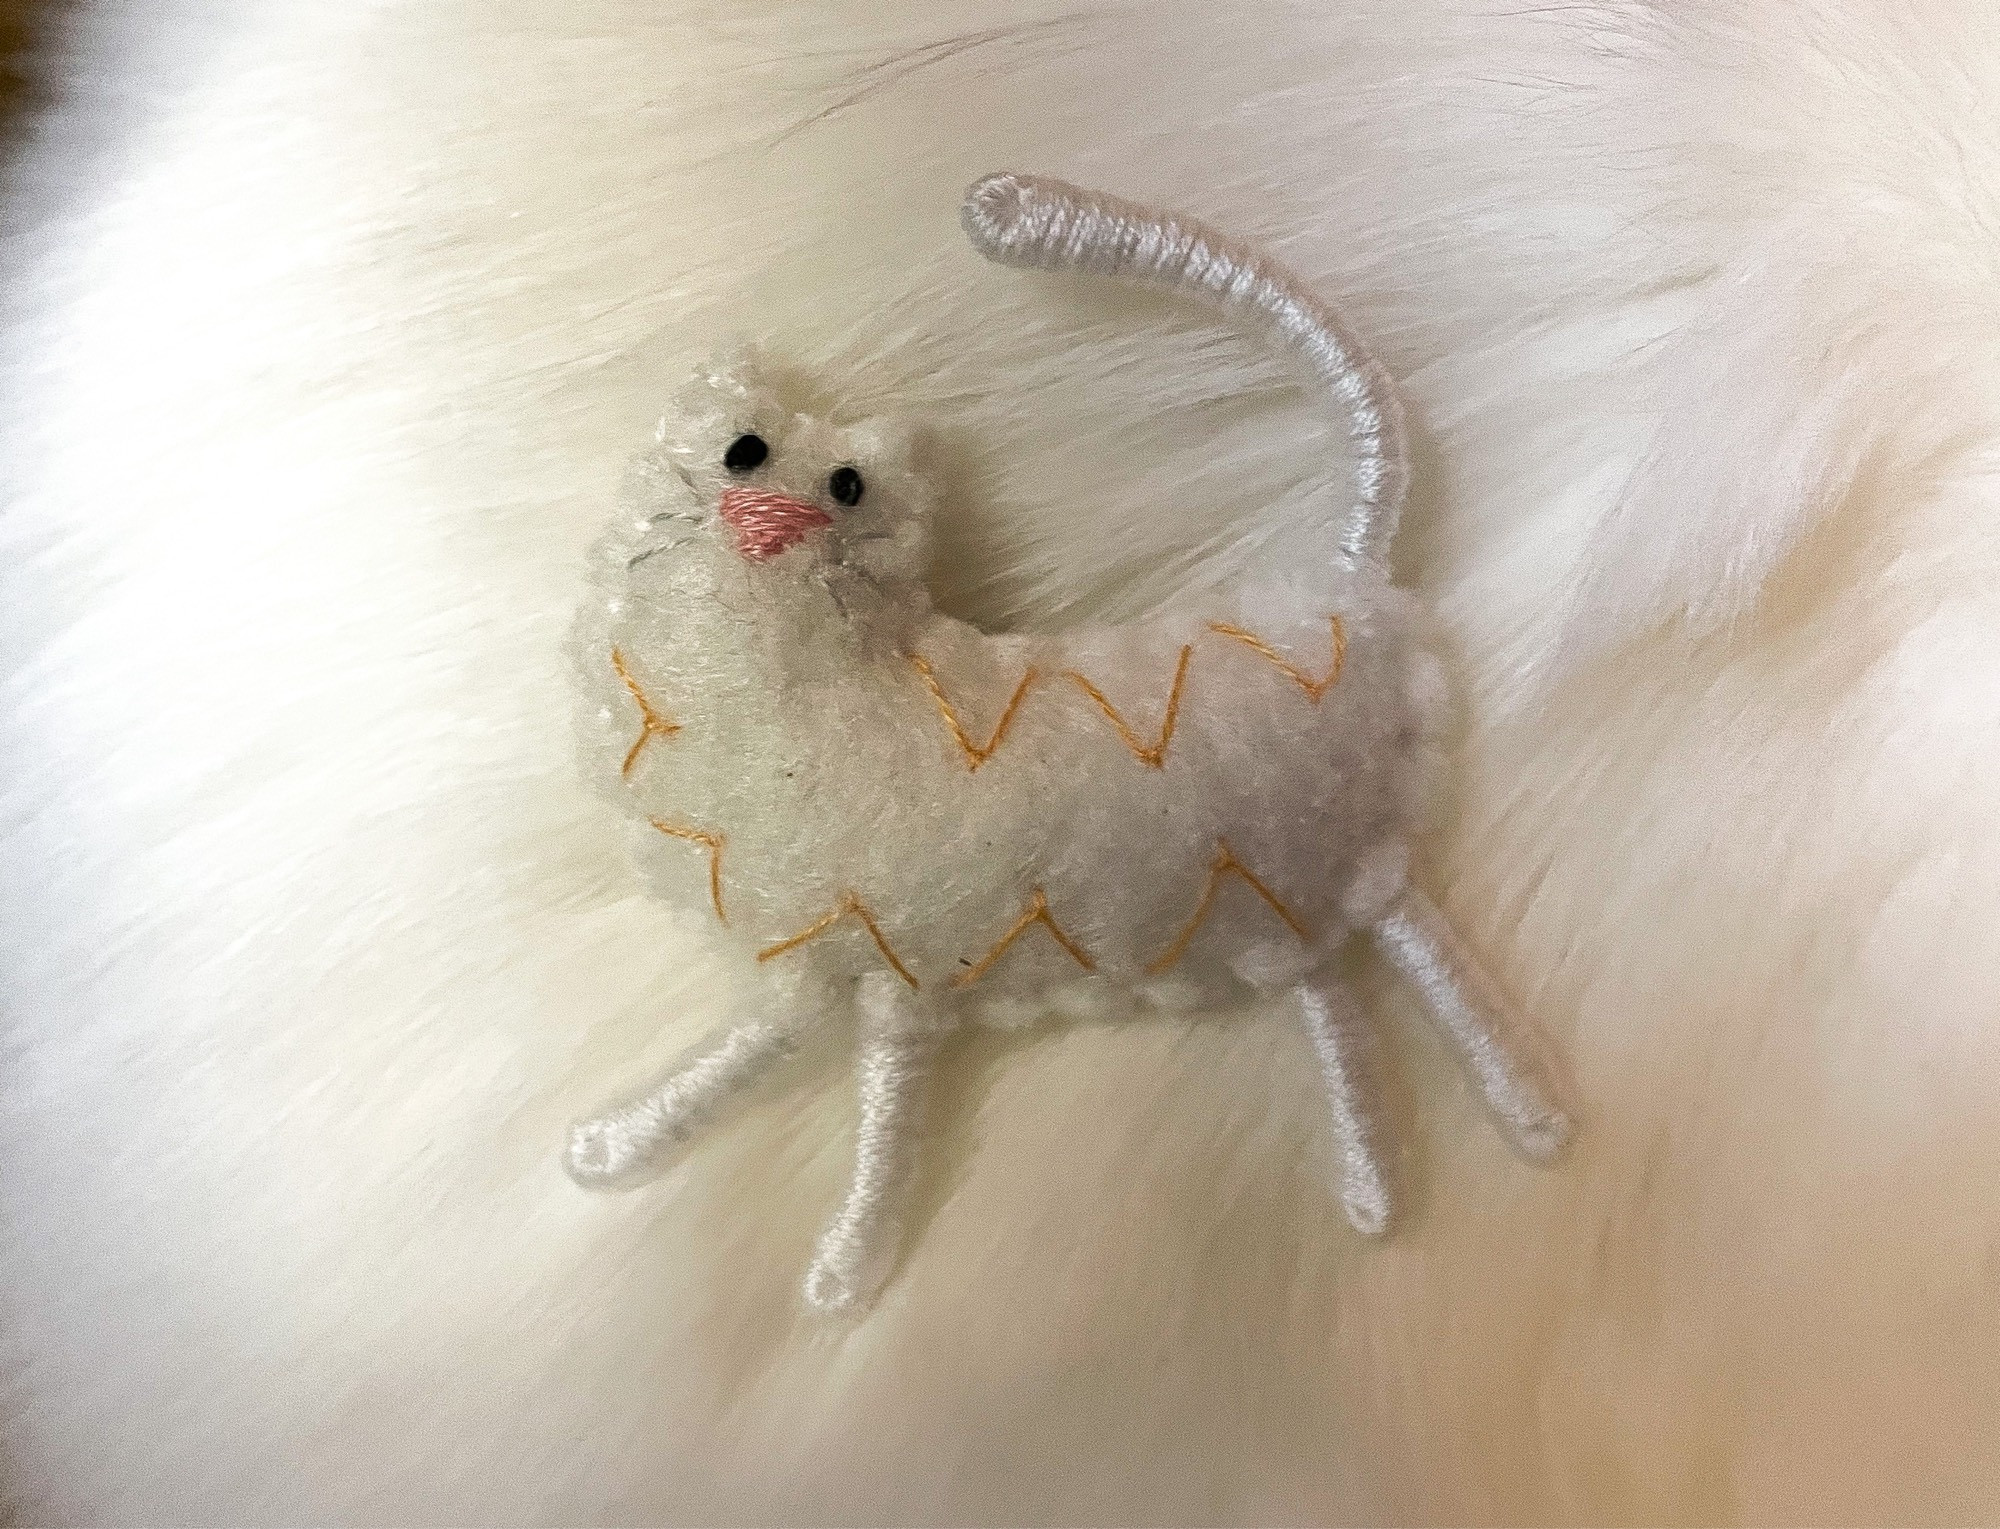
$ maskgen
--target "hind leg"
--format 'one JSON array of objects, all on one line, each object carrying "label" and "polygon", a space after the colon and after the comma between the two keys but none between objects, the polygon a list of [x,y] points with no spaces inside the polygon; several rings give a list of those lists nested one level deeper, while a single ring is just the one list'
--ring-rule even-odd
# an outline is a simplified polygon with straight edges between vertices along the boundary
[{"label": "hind leg", "polygon": [[1325,973],[1295,987],[1290,996],[1318,1058],[1330,1108],[1336,1148],[1340,1158],[1340,1193],[1347,1219],[1361,1233],[1375,1237],[1387,1232],[1393,1213],[1393,1198],[1381,1156],[1382,1130],[1366,1062],[1365,1016],[1346,986]]},{"label": "hind leg", "polygon": [[1554,1104],[1528,1064],[1512,1050],[1510,1035],[1522,1033],[1526,1025],[1490,976],[1479,965],[1429,900],[1410,886],[1372,930],[1375,944],[1392,965],[1422,993],[1432,1016],[1459,1053],[1490,1111],[1513,1147],[1533,1161],[1547,1161],[1564,1145],[1571,1131],[1568,1117]]},{"label": "hind leg", "polygon": [[807,1302],[825,1313],[851,1312],[868,1304],[889,1275],[898,1251],[903,1211],[915,1158],[915,1140],[922,1094],[941,1036],[934,1017],[899,980],[885,975],[864,980],[856,995],[863,1017],[856,1073],[860,1107],[852,1177],[841,1207],[822,1232],[803,1287]]}]

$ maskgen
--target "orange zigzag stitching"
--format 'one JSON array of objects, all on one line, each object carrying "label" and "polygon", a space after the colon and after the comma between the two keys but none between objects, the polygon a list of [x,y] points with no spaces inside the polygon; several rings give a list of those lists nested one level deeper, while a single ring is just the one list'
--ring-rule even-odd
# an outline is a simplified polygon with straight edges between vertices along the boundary
[{"label": "orange zigzag stitching", "polygon": [[954,988],[968,986],[993,966],[1029,928],[1038,923],[1045,927],[1057,943],[1087,972],[1095,972],[1095,963],[1055,921],[1049,911],[1044,889],[1037,887],[1021,916],[982,958],[955,978],[951,984]]},{"label": "orange zigzag stitching", "polygon": [[[1238,860],[1224,839],[1220,841],[1194,913],[1166,951],[1145,969],[1152,974],[1163,972],[1182,958],[1213,904],[1223,875],[1234,874],[1247,884],[1302,941],[1310,938],[1307,930],[1270,888]],[[1099,706],[1135,759],[1152,768],[1161,768],[1175,731],[1185,683],[1194,648],[1188,643],[1180,652],[1158,739],[1146,745],[1103,693],[1080,671],[1064,671],[1062,677],[1076,684]],[[1024,671],[984,746],[974,743],[926,659],[912,653],[909,657],[973,772],[990,759],[1002,742],[1027,695],[1042,676],[1031,666]],[[885,961],[914,990],[921,984],[895,953],[868,906],[850,888],[833,909],[805,929],[758,952],[757,960],[767,961],[815,939],[850,913],[860,920]],[[1313,681],[1256,634],[1228,623],[1210,622],[1207,629],[1244,644],[1279,669],[1317,705],[1340,677],[1345,663],[1346,641],[1343,623],[1338,615],[1329,617],[1333,650],[1331,668],[1325,678]],[[1042,888],[1036,888],[1020,918],[981,959],[954,980],[952,987],[969,986],[993,966],[1032,925],[1039,923],[1086,972],[1096,971],[1093,960],[1054,920]],[[642,732],[624,758],[620,774],[628,776],[647,743],[654,737],[670,737],[683,729],[654,708],[631,673],[619,648],[611,649],[611,663],[641,712]],[[711,900],[719,921],[727,925],[721,890],[721,861],[726,835],[650,818],[656,831],[705,847],[709,855]]]},{"label": "orange zigzag stitching", "polygon": [[660,715],[652,705],[631,673],[620,650],[614,646],[611,651],[611,661],[618,675],[639,708],[643,725],[641,733],[626,755],[621,768],[621,776],[628,777],[646,745],[655,737],[670,737],[681,730],[680,725]]},{"label": "orange zigzag stitching", "polygon": [[982,746],[974,743],[968,734],[956,710],[946,696],[929,662],[920,655],[910,654],[909,661],[922,679],[949,731],[966,758],[970,772],[976,773],[1000,745],[1019,707],[1040,676],[1032,665],[1026,669],[1004,708],[986,744]]},{"label": "orange zigzag stitching", "polygon": [[1309,941],[1310,937],[1305,927],[1265,883],[1239,861],[1225,840],[1217,840],[1217,855],[1211,864],[1201,897],[1193,914],[1166,951],[1146,968],[1147,973],[1156,975],[1165,971],[1182,958],[1211,908],[1224,875],[1235,874],[1248,884],[1252,889],[1302,941]]},{"label": "orange zigzag stitching", "polygon": [[843,917],[852,914],[861,921],[884,959],[913,990],[920,989],[920,983],[898,957],[888,942],[871,911],[852,889],[844,893],[833,909],[802,931],[759,951],[757,957],[758,962],[768,961],[810,941],[825,933]]},{"label": "orange zigzag stitching", "polygon": [[649,818],[650,825],[660,833],[706,847],[709,857],[709,885],[712,903],[719,922],[727,926],[728,921],[723,905],[721,885],[721,857],[726,840],[723,834],[671,823],[659,818]]},{"label": "orange zigzag stitching", "polygon": [[[1226,840],[1219,840],[1196,909],[1165,952],[1144,968],[1149,975],[1160,975],[1179,961],[1185,954],[1214,904],[1223,876],[1234,875],[1248,885],[1300,940],[1310,942],[1309,930],[1267,884],[1237,858]],[[1085,972],[1096,972],[1096,964],[1089,954],[1056,923],[1049,909],[1044,889],[1037,887],[1019,918],[983,956],[951,982],[953,989],[968,986],[986,974],[1032,926],[1040,923]],[[869,907],[850,888],[831,910],[800,932],[758,951],[758,962],[771,960],[820,937],[850,913],[859,919],[886,962],[914,991],[922,986],[892,948]]]},{"label": "orange zigzag stitching", "polygon": [[1143,764],[1152,769],[1163,769],[1167,749],[1175,730],[1185,680],[1193,652],[1193,644],[1188,644],[1181,649],[1159,736],[1152,745],[1143,744],[1113,705],[1089,679],[1077,671],[1066,671],[1064,677],[1079,686],[1102,710],[1127,748]]},{"label": "orange zigzag stitching", "polygon": [[1250,631],[1232,624],[1217,622],[1209,622],[1209,630],[1241,642],[1265,658],[1291,679],[1317,705],[1340,677],[1343,669],[1347,646],[1343,623],[1337,614],[1329,617],[1332,646],[1332,666],[1325,678],[1315,681],[1293,665],[1268,643]]},{"label": "orange zigzag stitching", "polygon": [[[919,654],[906,655],[920,677],[949,732],[974,774],[997,753],[1026,697],[1043,676],[1032,665],[1023,672],[984,745],[975,742],[928,660]],[[1130,753],[1148,768],[1162,769],[1174,734],[1194,646],[1188,643],[1180,651],[1159,734],[1151,744],[1144,741],[1096,684],[1078,670],[1063,671],[1061,677],[1075,684],[1100,708]],[[1332,665],[1323,679],[1313,679],[1255,633],[1230,623],[1210,622],[1208,630],[1243,644],[1276,667],[1317,705],[1338,681],[1344,669],[1347,644],[1342,618],[1337,615],[1328,617],[1332,644]]]}]

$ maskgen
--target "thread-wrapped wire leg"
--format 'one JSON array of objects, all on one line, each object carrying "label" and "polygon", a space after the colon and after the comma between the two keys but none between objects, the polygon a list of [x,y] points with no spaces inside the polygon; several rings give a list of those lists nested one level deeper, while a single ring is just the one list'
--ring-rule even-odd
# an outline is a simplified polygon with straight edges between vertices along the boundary
[{"label": "thread-wrapped wire leg", "polygon": [[1566,1144],[1571,1128],[1568,1118],[1551,1100],[1529,1064],[1511,1049],[1509,1035],[1524,1033],[1527,1024],[1426,897],[1411,886],[1373,929],[1374,942],[1391,964],[1422,993],[1431,1014],[1460,1055],[1495,1120],[1516,1150],[1533,1161],[1548,1161]]},{"label": "thread-wrapped wire leg", "polygon": [[1298,986],[1292,996],[1304,1028],[1315,1049],[1326,1089],[1340,1164],[1340,1195],[1348,1221],[1364,1235],[1379,1236],[1387,1232],[1393,1215],[1393,1197],[1380,1153],[1382,1134],[1366,1058],[1366,1017],[1346,986],[1328,976]]},{"label": "thread-wrapped wire leg", "polygon": [[852,1177],[843,1203],[822,1232],[803,1286],[807,1302],[825,1313],[847,1312],[868,1305],[891,1271],[898,1252],[903,1210],[913,1166],[922,1092],[940,1039],[923,1028],[909,995],[886,984],[864,984],[859,995],[863,1021],[857,1072],[859,1112]]},{"label": "thread-wrapped wire leg", "polygon": [[749,1020],[712,1033],[689,1053],[644,1097],[573,1126],[565,1154],[565,1166],[572,1177],[588,1188],[623,1188],[643,1179],[670,1146],[686,1140],[710,1122],[723,1105],[753,1085],[796,1047],[798,1024]]}]

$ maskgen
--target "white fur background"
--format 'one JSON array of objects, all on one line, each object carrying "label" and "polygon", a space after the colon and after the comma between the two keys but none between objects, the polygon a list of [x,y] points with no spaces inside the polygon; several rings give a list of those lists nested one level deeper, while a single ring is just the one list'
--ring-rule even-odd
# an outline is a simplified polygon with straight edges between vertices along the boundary
[{"label": "white fur background", "polygon": [[[1218,1],[1202,4],[716,0],[103,0],[53,62],[70,95],[29,151],[6,227],[0,542],[5,1446],[13,1502],[26,1519],[1973,1520],[2000,1513],[2000,458],[2000,18],[1987,0]],[[1149,609],[1218,557],[1246,509],[1339,484],[1338,433],[1265,357],[1167,302],[988,269],[958,242],[959,188],[1006,166],[1174,203],[1278,247],[1371,334],[1412,395],[1420,471],[1398,563],[1439,606],[1467,696],[1456,818],[1427,879],[1565,1052],[1585,1134],[1559,1172],[1509,1158],[1395,984],[1374,975],[1415,1213],[1386,1249],[1361,1245],[1338,1215],[1318,1081],[1304,1037],[1261,1015],[969,1044],[942,1090],[914,1254],[865,1324],[830,1328],[798,1308],[794,1278],[844,1174],[851,1106],[837,1068],[788,1081],[638,1196],[586,1197],[557,1168],[563,1124],[647,1075],[727,1002],[700,933],[640,896],[572,765],[561,641],[607,496],[689,355],[742,330],[946,430],[945,589],[960,612],[1028,623]]]}]

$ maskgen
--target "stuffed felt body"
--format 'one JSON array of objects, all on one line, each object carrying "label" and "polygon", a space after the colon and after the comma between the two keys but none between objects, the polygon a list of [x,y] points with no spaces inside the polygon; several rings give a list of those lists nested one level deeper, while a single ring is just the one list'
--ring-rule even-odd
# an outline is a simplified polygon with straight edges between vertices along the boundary
[{"label": "stuffed felt body", "polygon": [[628,514],[599,547],[594,594],[578,624],[574,652],[587,699],[588,770],[630,816],[635,859],[654,892],[701,911],[770,977],[768,1007],[700,1046],[646,1097],[576,1128],[567,1164],[587,1184],[633,1183],[830,1014],[859,1011],[861,1118],[854,1182],[807,1275],[807,1298],[830,1311],[865,1304],[891,1266],[913,1114],[930,1057],[953,1026],[1207,1005],[1246,988],[1291,1002],[1315,1042],[1332,1106],[1348,1218],[1370,1234],[1387,1229],[1392,1201],[1354,1043],[1361,1015],[1329,967],[1348,937],[1364,930],[1422,989],[1512,1141],[1536,1158],[1560,1146],[1568,1123],[1506,1046],[1504,1003],[1408,879],[1410,841],[1424,829],[1438,775],[1445,686],[1413,597],[1391,586],[1383,563],[1407,476],[1397,400],[1385,373],[1311,296],[1272,263],[1202,227],[1048,181],[996,175],[968,194],[965,227],[985,254],[1014,263],[1074,266],[1175,284],[1255,323],[1302,361],[1350,413],[1356,456],[1356,501],[1336,523],[1292,527],[1291,553],[1154,621],[1043,636],[988,634],[934,610],[924,585],[933,504],[906,427],[809,414],[752,355],[701,372],[683,393],[636,471]]}]

